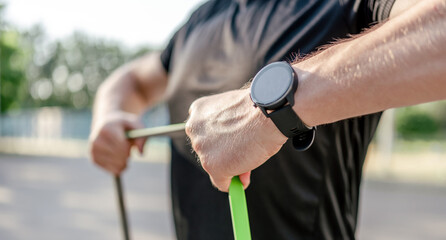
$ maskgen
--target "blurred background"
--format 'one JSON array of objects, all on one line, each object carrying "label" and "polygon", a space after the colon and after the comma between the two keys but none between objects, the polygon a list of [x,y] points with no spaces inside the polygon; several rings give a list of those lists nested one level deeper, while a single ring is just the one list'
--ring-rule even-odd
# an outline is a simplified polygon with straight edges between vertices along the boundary
[{"label": "blurred background", "polygon": [[[111,1],[0,0],[0,239],[121,239],[112,178],[89,162],[87,152],[87,141],[91,120],[91,106],[98,86],[118,66],[148,52],[162,49],[176,29],[203,0],[187,0],[145,1],[139,0]],[[367,157],[362,191],[358,239],[446,239],[446,133],[446,101],[387,111],[384,115]],[[166,138],[150,139],[144,157],[135,154],[124,176],[124,181],[133,239],[174,239],[170,208],[168,185],[168,164],[169,154]],[[149,111],[144,118],[147,126],[163,125],[169,121],[166,109],[161,105]]]}]

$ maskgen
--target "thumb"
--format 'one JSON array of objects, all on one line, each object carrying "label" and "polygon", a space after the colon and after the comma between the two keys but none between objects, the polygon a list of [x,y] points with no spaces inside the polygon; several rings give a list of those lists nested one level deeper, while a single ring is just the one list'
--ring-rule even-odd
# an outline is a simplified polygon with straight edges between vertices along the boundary
[{"label": "thumb", "polygon": [[[131,121],[131,120],[124,121],[124,127],[126,131],[137,129],[144,128],[144,126],[140,121],[135,119],[136,120]],[[137,147],[141,155],[143,152],[144,146],[147,138],[138,138],[131,141],[131,144]]]},{"label": "thumb", "polygon": [[136,118],[134,119],[125,119],[123,122],[123,124],[126,131],[135,129],[144,128],[144,126],[140,120]]},{"label": "thumb", "polygon": [[239,177],[240,181],[241,181],[244,187],[245,190],[250,184],[250,181],[251,171],[248,171],[248,172],[240,174]]}]

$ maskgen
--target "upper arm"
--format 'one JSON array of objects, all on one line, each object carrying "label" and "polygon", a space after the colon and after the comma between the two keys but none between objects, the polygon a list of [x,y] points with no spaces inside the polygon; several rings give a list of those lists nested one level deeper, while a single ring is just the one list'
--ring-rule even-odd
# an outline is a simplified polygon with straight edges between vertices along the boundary
[{"label": "upper arm", "polygon": [[164,94],[165,90],[167,86],[168,78],[167,73],[161,61],[159,52],[152,52],[137,59],[133,61],[128,64],[128,73],[132,75],[131,79],[134,81],[136,90],[141,93],[142,96],[145,96],[148,101],[155,100],[159,100]]},{"label": "upper arm", "polygon": [[392,7],[389,18],[392,18],[396,16],[410,8],[418,3],[422,1],[423,0],[395,0],[395,1]]}]

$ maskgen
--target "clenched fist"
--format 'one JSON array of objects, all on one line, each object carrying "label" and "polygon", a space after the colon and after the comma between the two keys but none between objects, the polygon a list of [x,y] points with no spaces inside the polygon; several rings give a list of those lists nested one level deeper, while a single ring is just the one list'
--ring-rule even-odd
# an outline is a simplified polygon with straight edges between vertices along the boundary
[{"label": "clenched fist", "polygon": [[142,154],[144,144],[146,139],[127,140],[125,133],[126,131],[143,127],[137,115],[124,112],[116,112],[111,115],[105,116],[94,124],[89,138],[90,152],[93,162],[115,175],[119,175],[126,167],[128,158],[130,154],[131,147],[136,146]]},{"label": "clenched fist", "polygon": [[249,89],[242,89],[228,92],[198,99],[191,106],[189,111],[190,115],[186,125],[186,133],[190,137],[193,149],[196,151],[204,169],[210,176],[212,182],[220,191],[227,191],[232,177],[239,175],[242,182],[246,188],[249,184],[250,175],[250,171],[258,167],[279,151],[287,139],[277,128],[270,119],[266,118],[259,109],[254,107],[249,95]]}]

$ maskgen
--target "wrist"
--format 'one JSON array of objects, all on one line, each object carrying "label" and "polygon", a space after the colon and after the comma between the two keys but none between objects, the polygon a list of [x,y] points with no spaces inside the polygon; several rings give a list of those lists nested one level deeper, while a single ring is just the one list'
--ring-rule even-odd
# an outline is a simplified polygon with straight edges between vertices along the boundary
[{"label": "wrist", "polygon": [[134,113],[128,112],[118,109],[114,110],[106,111],[99,113],[101,114],[94,114],[92,124],[92,128],[91,126],[92,131],[97,130],[95,129],[101,128],[106,124],[111,122],[115,122],[130,121],[138,122],[141,120],[139,115]]},{"label": "wrist", "polygon": [[295,102],[293,109],[305,125],[310,128],[319,125],[318,119],[314,117],[316,115],[312,112],[317,109],[315,100],[311,98],[315,92],[312,88],[312,84],[311,79],[314,79],[315,77],[313,73],[314,69],[309,68],[303,64],[297,63],[299,64],[291,65],[298,76],[299,80],[299,86],[294,96]]},{"label": "wrist", "polygon": [[268,136],[275,141],[279,142],[283,145],[288,139],[278,128],[272,120],[271,118],[267,118],[259,108],[255,107],[253,107],[256,112],[257,116],[260,121],[260,122],[261,127],[259,128],[268,132]]},{"label": "wrist", "polygon": [[251,87],[251,98],[255,106],[259,108],[265,116],[271,120],[279,131],[286,137],[292,139],[295,150],[304,151],[312,145],[316,132],[316,128],[307,126],[300,118],[294,110],[296,91],[299,87],[299,76],[289,64],[285,62],[274,62],[263,67],[254,77]]},{"label": "wrist", "polygon": [[264,131],[268,133],[267,135],[272,139],[283,144],[287,141],[287,137],[283,135],[271,119],[265,116],[261,109],[255,106],[251,98],[251,90],[252,89],[248,88],[247,89],[243,89],[245,96],[246,102],[246,106],[249,108],[254,120],[253,123],[258,126],[256,127],[261,130],[259,131]]}]

